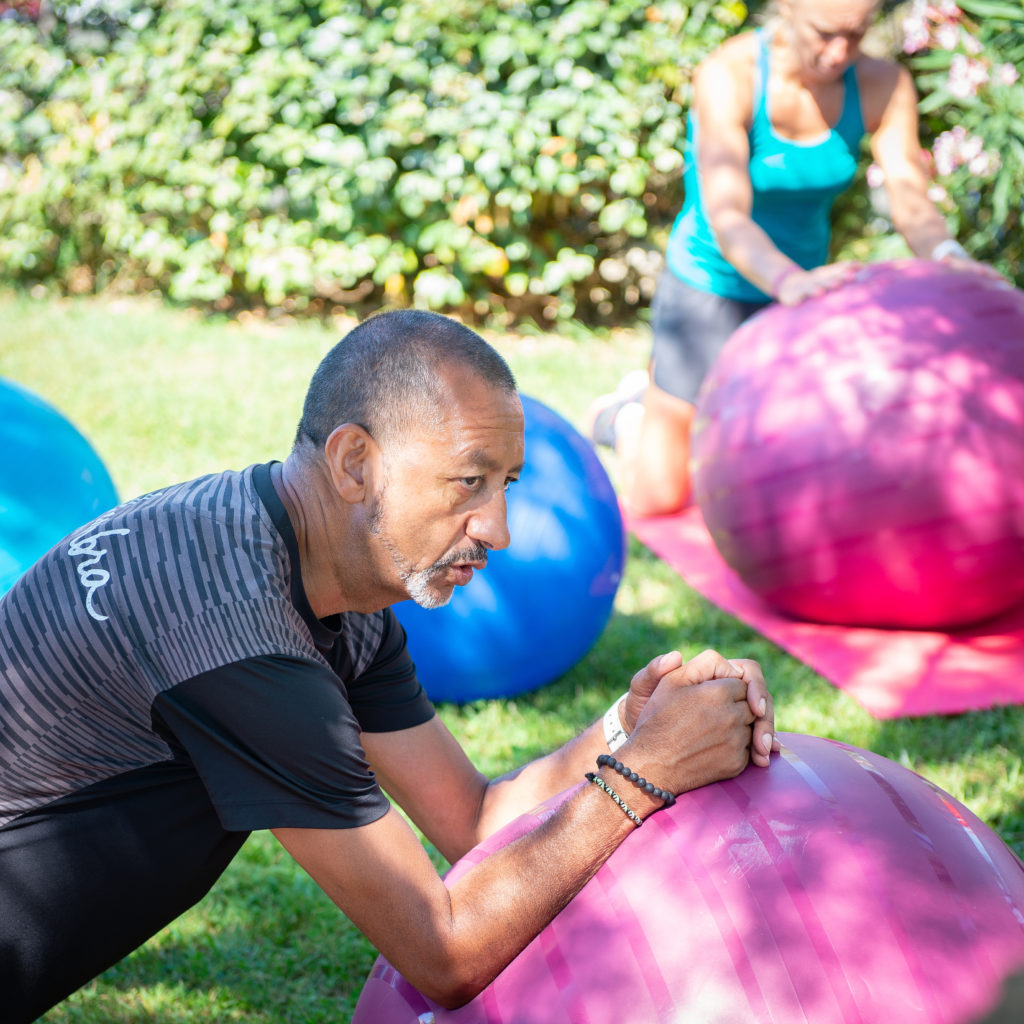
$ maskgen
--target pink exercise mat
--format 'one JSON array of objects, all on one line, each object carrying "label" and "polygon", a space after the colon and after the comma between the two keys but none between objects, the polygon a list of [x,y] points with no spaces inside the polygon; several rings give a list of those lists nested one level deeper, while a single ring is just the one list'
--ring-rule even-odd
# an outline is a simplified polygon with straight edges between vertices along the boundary
[{"label": "pink exercise mat", "polygon": [[875,718],[954,713],[1024,702],[1024,604],[972,628],[948,632],[897,630],[817,624],[792,619],[768,606],[742,583],[718,554],[698,508],[691,507],[674,516],[625,519],[630,532],[678,572],[699,593],[788,651],[859,702]]}]

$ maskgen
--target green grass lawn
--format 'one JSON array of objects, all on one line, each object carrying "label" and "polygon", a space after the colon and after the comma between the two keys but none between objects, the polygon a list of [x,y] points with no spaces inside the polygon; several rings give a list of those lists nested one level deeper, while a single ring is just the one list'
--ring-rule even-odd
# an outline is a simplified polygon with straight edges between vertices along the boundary
[{"label": "green grass lawn", "polygon": [[[305,323],[233,323],[134,302],[40,302],[0,295],[0,375],[26,385],[53,403],[87,435],[105,460],[123,498],[208,471],[239,467],[287,454],[310,373],[324,353],[347,328]],[[655,653],[675,647],[690,655],[707,646],[760,660],[775,694],[778,729],[831,737],[876,751],[918,771],[957,797],[995,828],[1019,854],[1024,853],[1024,707],[949,716],[878,722],[817,674],[700,597],[643,547],[632,541],[625,575],[608,628],[590,654],[559,682],[516,699],[440,708],[445,720],[484,772],[499,773],[564,741],[590,722],[624,689],[632,672]],[[112,1024],[116,1022],[302,1024],[347,1021],[374,957],[373,950],[268,836],[255,835],[206,899],[141,949],[43,1018],[49,1024]],[[625,331],[610,338],[493,337],[516,371],[523,391],[548,403],[578,425],[591,397],[612,388],[624,371],[645,364],[646,333]]]}]

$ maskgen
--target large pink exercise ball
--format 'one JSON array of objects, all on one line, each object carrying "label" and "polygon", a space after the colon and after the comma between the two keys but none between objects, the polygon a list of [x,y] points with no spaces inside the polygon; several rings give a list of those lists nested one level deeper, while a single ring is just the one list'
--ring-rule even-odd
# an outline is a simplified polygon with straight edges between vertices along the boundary
[{"label": "large pink exercise ball", "polygon": [[[750,766],[741,776],[682,795],[675,806],[655,813],[619,847],[574,900],[477,998],[458,1010],[446,1011],[424,997],[384,960],[379,958],[361,994],[353,1024],[828,1024],[968,1024],[998,1002],[1004,981],[1024,964],[1024,866],[995,833],[955,799],[906,768],[873,753],[815,737],[783,733],[782,751],[767,770]],[[453,867],[448,884],[497,849],[538,825],[552,810],[545,806],[493,836]]]},{"label": "large pink exercise ball", "polygon": [[395,606],[395,614],[404,628],[420,680],[432,700],[462,703],[480,699],[514,696],[550,683],[573,667],[597,641],[610,618],[625,562],[625,532],[615,490],[592,444],[553,408],[523,394],[525,463],[519,480],[509,488],[507,507],[510,546],[489,555],[487,567],[455,592],[446,606],[428,611],[408,600]]},{"label": "large pink exercise ball", "polygon": [[1024,598],[1024,293],[982,275],[933,262],[910,260],[867,266],[854,282],[794,307],[770,306],[739,328],[729,340],[701,392],[693,431],[694,493],[719,552],[746,585],[771,605],[802,619],[851,625],[946,629],[970,624],[1009,609]]}]

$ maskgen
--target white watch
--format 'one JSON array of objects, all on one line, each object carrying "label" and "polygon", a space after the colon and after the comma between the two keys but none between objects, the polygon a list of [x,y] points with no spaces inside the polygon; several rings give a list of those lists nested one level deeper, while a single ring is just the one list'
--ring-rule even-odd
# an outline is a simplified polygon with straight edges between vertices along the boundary
[{"label": "white watch", "polygon": [[948,256],[953,256],[963,259],[970,259],[970,256],[960,243],[952,238],[947,238],[936,244],[931,253],[931,259],[939,261]]},{"label": "white watch", "polygon": [[604,715],[603,722],[604,735],[610,752],[614,752],[629,739],[629,735],[622,724],[618,711],[621,701],[628,696],[628,691],[615,700]]}]

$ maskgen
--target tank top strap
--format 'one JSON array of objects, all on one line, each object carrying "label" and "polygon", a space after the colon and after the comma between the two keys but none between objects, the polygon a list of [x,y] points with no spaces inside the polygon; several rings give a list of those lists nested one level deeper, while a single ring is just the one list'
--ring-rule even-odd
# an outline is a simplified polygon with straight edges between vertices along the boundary
[{"label": "tank top strap", "polygon": [[852,151],[856,152],[865,130],[858,83],[855,65],[851,65],[843,74],[844,94],[843,108],[834,129]]},{"label": "tank top strap", "polygon": [[761,120],[770,127],[770,121],[767,107],[768,85],[770,69],[770,49],[771,37],[764,27],[755,30],[757,52],[756,56],[752,103],[752,126]]},{"label": "tank top strap", "polygon": [[[856,151],[865,132],[855,65],[851,65],[843,74],[844,97],[839,119],[833,129],[843,140],[852,151]],[[768,104],[768,86],[770,71],[770,58],[771,36],[767,28],[762,27],[755,30],[757,48],[752,103],[752,128],[756,125],[770,130],[771,126]]]}]

